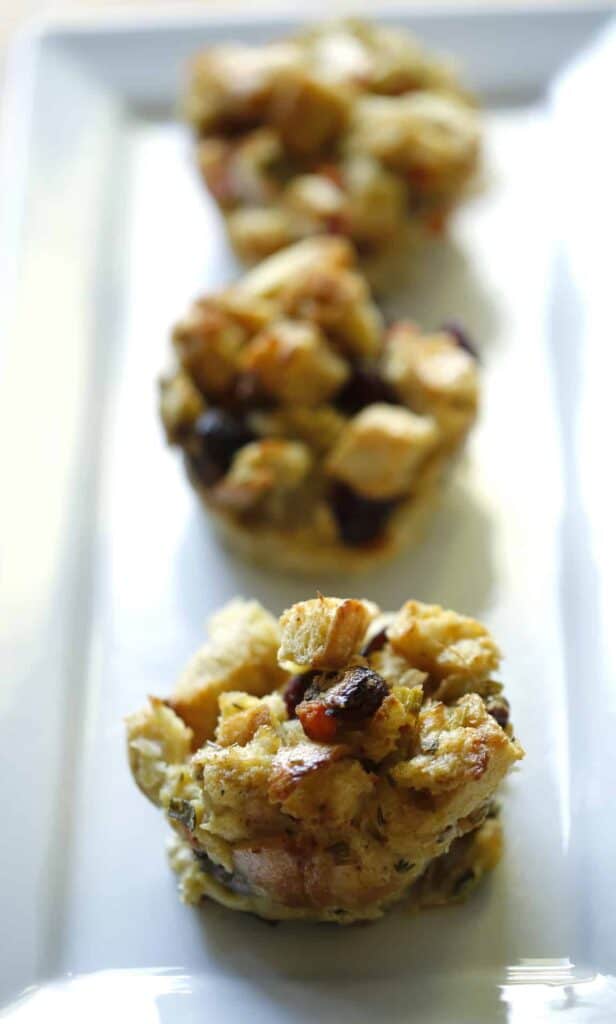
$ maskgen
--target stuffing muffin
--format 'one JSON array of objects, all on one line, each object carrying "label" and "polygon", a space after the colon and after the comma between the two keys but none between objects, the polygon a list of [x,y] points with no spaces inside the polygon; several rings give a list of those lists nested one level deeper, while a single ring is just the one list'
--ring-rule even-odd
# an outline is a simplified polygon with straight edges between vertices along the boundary
[{"label": "stuffing muffin", "polygon": [[478,166],[480,143],[479,119],[474,104],[449,67],[424,51],[406,33],[352,22],[315,27],[298,36],[262,46],[228,45],[207,49],[192,61],[184,109],[196,137],[199,169],[212,195],[224,213],[232,243],[243,260],[253,262],[303,237],[322,233],[336,233],[352,239],[364,257],[375,255],[401,236],[442,230],[450,213],[467,190]]},{"label": "stuffing muffin", "polygon": [[388,557],[419,536],[449,466],[461,449],[478,410],[477,362],[461,331],[444,329],[425,335],[412,322],[398,322],[386,329],[364,279],[355,269],[353,248],[345,240],[328,237],[305,240],[267,259],[224,292],[198,300],[172,334],[178,368],[161,384],[161,413],[168,440],[182,450],[191,482],[231,545],[267,565],[307,572],[362,569]]},{"label": "stuffing muffin", "polygon": [[403,897],[416,909],[461,900],[501,856],[502,838],[493,800],[498,784],[523,753],[509,723],[509,706],[495,677],[501,653],[482,624],[442,608],[409,601],[396,614],[384,614],[369,601],[318,596],[287,609],[278,621],[254,601],[235,600],[211,620],[209,642],[198,652],[167,701],[156,698],[127,719],[128,756],[136,784],[164,813],[173,830],[169,862],[178,875],[182,900],[195,904],[208,897],[231,908],[253,912],[267,919],[304,919],[344,924],[376,918]]}]

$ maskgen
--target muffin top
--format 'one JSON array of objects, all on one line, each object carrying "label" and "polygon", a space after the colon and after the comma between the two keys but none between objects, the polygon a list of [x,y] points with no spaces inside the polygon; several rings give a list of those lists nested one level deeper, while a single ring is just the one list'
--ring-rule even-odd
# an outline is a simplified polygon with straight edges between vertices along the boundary
[{"label": "muffin top", "polygon": [[400,321],[387,327],[357,267],[353,248],[343,239],[319,238],[303,241],[273,256],[224,291],[197,301],[172,334],[178,369],[161,384],[161,412],[168,439],[182,448],[193,480],[212,507],[243,525],[270,525],[282,531],[306,530],[312,541],[356,546],[382,543],[391,514],[421,488],[422,479],[460,447],[475,417],[478,399],[477,362],[459,331],[444,329],[426,335],[412,322]]}]

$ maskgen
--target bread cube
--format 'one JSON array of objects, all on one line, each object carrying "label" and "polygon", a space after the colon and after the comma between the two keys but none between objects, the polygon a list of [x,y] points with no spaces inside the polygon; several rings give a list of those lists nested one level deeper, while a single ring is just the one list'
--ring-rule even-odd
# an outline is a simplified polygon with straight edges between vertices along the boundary
[{"label": "bread cube", "polygon": [[342,481],[358,493],[370,499],[383,500],[400,497],[409,491],[415,471],[437,442],[438,434],[434,421],[428,417],[418,416],[406,409],[384,403],[376,403],[368,406],[349,421],[327,460],[327,470],[331,476]]},{"label": "bread cube", "polygon": [[303,669],[336,669],[344,666],[354,654],[360,650],[368,624],[378,611],[375,605],[365,601],[324,597],[320,594],[318,598],[298,603],[284,612],[280,620],[281,639],[278,657],[280,664]]},{"label": "bread cube", "polygon": [[269,110],[272,125],[276,128],[290,152],[303,155],[315,154],[321,151],[332,141],[336,139],[347,123],[351,108],[349,92],[344,86],[313,75],[305,68],[296,64],[287,66],[277,72],[274,79]]},{"label": "bread cube", "polygon": [[291,438],[302,441],[318,454],[323,454],[331,448],[344,428],[346,420],[333,406],[327,404],[314,407],[303,405],[285,406],[279,409],[258,411],[250,416],[250,426],[256,433],[265,437]]},{"label": "bread cube", "polygon": [[414,324],[402,322],[390,331],[384,357],[384,376],[405,402],[418,411],[430,414],[436,419],[443,433],[451,438],[467,431],[476,417],[479,385],[477,363],[473,356],[459,345],[454,337],[446,331],[423,336]]},{"label": "bread cube", "polygon": [[407,216],[407,188],[402,180],[368,155],[358,155],[347,158],[343,164],[344,185],[347,196],[347,209],[353,237],[364,242],[373,242],[381,245],[384,238],[396,236]]},{"label": "bread cube", "polygon": [[237,372],[239,354],[247,335],[242,326],[216,304],[215,300],[204,299],[194,303],[188,315],[175,326],[173,334],[173,343],[181,365],[206,395],[217,396],[224,394]]},{"label": "bread cube", "polygon": [[177,443],[191,427],[206,406],[201,394],[194,384],[191,378],[185,372],[179,371],[172,376],[160,381],[160,412],[167,438],[170,443]]},{"label": "bread cube", "polygon": [[266,392],[286,404],[318,404],[326,401],[341,388],[349,374],[349,367],[329,346],[323,334],[317,326],[307,322],[280,320],[254,337],[243,351],[241,360],[242,368],[255,375]]},{"label": "bread cube", "polygon": [[221,46],[201,53],[192,63],[189,86],[185,101],[185,115],[199,134],[228,129],[230,125],[243,126],[264,118],[271,102],[272,91],[276,78],[284,69],[297,67],[301,62],[300,49],[290,41],[259,48],[242,45]]},{"label": "bread cube", "polygon": [[161,790],[167,779],[167,769],[169,765],[182,764],[189,757],[193,740],[193,732],[174,711],[158,698],[150,698],[149,703],[143,708],[127,717],[125,721],[127,733],[127,744],[129,764],[135,780],[142,791],[153,803],[159,804]]},{"label": "bread cube", "polygon": [[344,216],[346,209],[346,199],[344,193],[334,181],[322,174],[311,173],[297,176],[288,184],[284,192],[284,204],[286,209],[292,212],[306,227],[310,224],[314,225],[315,233],[319,228],[325,233],[332,220]]},{"label": "bread cube", "polygon": [[390,775],[396,784],[416,790],[426,790],[436,795],[457,790],[466,785],[477,783],[490,772],[500,778],[519,756],[519,749],[486,710],[483,700],[476,693],[465,695],[453,708],[439,702],[422,709],[419,715],[417,753],[409,760],[396,766]]},{"label": "bread cube", "polygon": [[313,461],[310,451],[306,445],[300,442],[272,438],[250,443],[240,448],[234,457],[229,471],[216,487],[214,497],[217,504],[237,509],[246,509],[254,506],[267,497],[281,497],[299,487],[309,474]]},{"label": "bread cube", "polygon": [[500,651],[486,628],[475,620],[444,609],[439,606],[425,604],[415,601],[407,601],[393,619],[387,630],[387,636],[394,650],[416,668],[429,673],[436,681],[451,675],[473,677],[475,682],[488,678],[498,668],[500,661]]},{"label": "bread cube", "polygon": [[363,96],[355,104],[353,123],[346,140],[346,148],[349,153],[367,154],[382,162],[386,167],[411,176],[411,186],[419,193],[439,193],[457,190],[471,172],[478,159],[480,134],[478,115],[471,107],[453,97],[427,91],[398,96]]},{"label": "bread cube", "polygon": [[344,355],[353,359],[374,357],[380,351],[383,331],[382,318],[372,299],[365,279],[351,269],[325,265],[308,268],[304,274],[295,276],[280,291],[280,301],[285,313],[300,319],[305,318],[319,324]]},{"label": "bread cube", "polygon": [[283,156],[280,140],[273,130],[263,128],[248,133],[239,141],[222,139],[217,137],[204,139],[198,144],[197,157],[200,170],[210,190],[218,203],[225,209],[231,209],[237,205],[264,205],[274,199],[278,188],[272,169]]},{"label": "bread cube", "polygon": [[227,225],[232,244],[243,260],[250,264],[257,264],[281,250],[295,241],[293,221],[288,211],[280,207],[271,206],[263,207],[249,207],[234,209],[228,216]]},{"label": "bread cube", "polygon": [[306,239],[281,252],[277,253],[262,264],[248,272],[238,283],[237,287],[248,294],[268,298],[274,298],[295,281],[316,270],[337,270],[352,267],[355,261],[354,251],[349,242],[340,238],[322,237]]},{"label": "bread cube", "polygon": [[257,602],[238,599],[230,602],[209,621],[209,640],[195,655],[178,682],[168,704],[193,731],[195,746],[200,746],[214,735],[218,714],[218,699],[223,692],[239,689],[252,696],[262,696],[270,692],[282,682],[286,675],[276,662],[280,633],[277,621]]}]

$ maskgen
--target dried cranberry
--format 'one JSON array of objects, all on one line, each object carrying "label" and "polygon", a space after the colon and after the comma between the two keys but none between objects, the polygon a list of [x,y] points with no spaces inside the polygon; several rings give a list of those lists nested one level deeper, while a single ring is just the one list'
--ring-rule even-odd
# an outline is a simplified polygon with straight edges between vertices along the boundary
[{"label": "dried cranberry", "polygon": [[366,657],[383,649],[387,640],[387,627],[385,627],[377,632],[364,646],[361,652],[362,656]]},{"label": "dried cranberry", "polygon": [[373,716],[389,693],[387,682],[378,674],[365,666],[356,666],[342,672],[326,673],[310,673],[314,678],[306,689],[304,698],[297,706],[297,715],[306,734],[312,739],[319,742],[333,742],[340,726],[356,726]]},{"label": "dried cranberry", "polygon": [[221,409],[209,409],[198,418],[193,429],[193,437],[196,442],[195,449],[191,449],[191,465],[199,479],[207,486],[212,486],[226,473],[237,450],[255,438],[242,420]]},{"label": "dried cranberry", "polygon": [[357,666],[345,671],[336,683],[321,696],[331,716],[346,722],[358,722],[371,717],[379,708],[389,693],[389,688],[386,682],[379,674],[364,666]]},{"label": "dried cranberry", "polygon": [[364,366],[355,366],[342,389],[336,397],[335,402],[339,409],[352,416],[368,405],[383,402],[393,404],[400,404],[396,394],[375,368]]},{"label": "dried cranberry", "polygon": [[357,546],[374,541],[382,535],[387,521],[397,503],[397,500],[371,500],[361,496],[344,484],[336,482],[331,492],[331,504],[343,542],[349,546]]},{"label": "dried cranberry", "polygon": [[178,822],[191,832],[195,831],[196,821],[196,813],[194,808],[190,802],[182,799],[172,798],[170,801],[167,813],[170,818]]},{"label": "dried cranberry", "polygon": [[501,696],[490,696],[485,699],[485,706],[487,711],[495,720],[501,728],[505,729],[509,723],[510,707],[509,703],[505,697]]},{"label": "dried cranberry", "polygon": [[304,698],[306,692],[315,674],[313,670],[305,673],[291,676],[287,682],[283,693],[283,697],[286,706],[289,719],[296,717],[296,710],[297,706]]},{"label": "dried cranberry", "polygon": [[453,337],[459,346],[477,361],[479,361],[479,356],[476,348],[474,344],[470,339],[466,330],[456,323],[446,323],[441,326],[441,330],[445,331]]}]

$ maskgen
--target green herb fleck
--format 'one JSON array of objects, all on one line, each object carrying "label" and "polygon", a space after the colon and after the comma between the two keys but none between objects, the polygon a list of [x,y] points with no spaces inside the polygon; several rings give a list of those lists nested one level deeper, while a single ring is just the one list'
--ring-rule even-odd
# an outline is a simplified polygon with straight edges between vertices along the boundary
[{"label": "green herb fleck", "polygon": [[407,860],[405,859],[399,859],[394,866],[396,872],[401,873],[405,873],[413,869],[415,865]]},{"label": "green herb fleck", "polygon": [[168,816],[172,819],[179,822],[191,831],[194,831],[196,824],[196,813],[194,808],[189,801],[173,798],[170,802],[168,810]]}]

